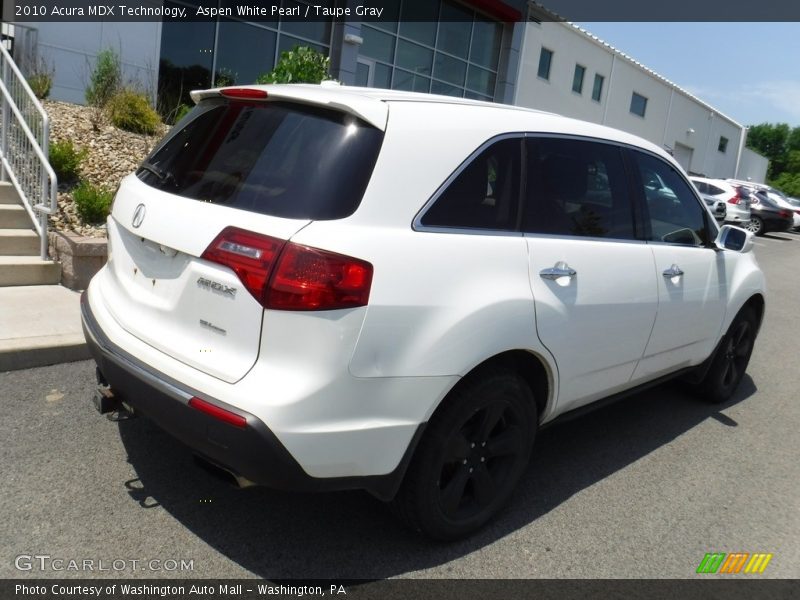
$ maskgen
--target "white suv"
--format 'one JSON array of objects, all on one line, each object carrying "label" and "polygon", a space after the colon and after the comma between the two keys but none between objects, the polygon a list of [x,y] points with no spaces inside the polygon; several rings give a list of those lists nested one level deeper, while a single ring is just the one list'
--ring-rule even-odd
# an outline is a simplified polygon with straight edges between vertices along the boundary
[{"label": "white suv", "polygon": [[703,199],[709,201],[726,203],[726,210],[723,220],[727,223],[744,226],[748,224],[751,219],[749,194],[738,185],[725,180],[690,177],[690,181],[694,184]]},{"label": "white suv", "polygon": [[726,225],[720,231],[676,162],[658,147],[627,133],[546,113],[472,101],[383,90],[319,86],[260,86],[193,92],[197,105],[120,187],[108,222],[109,260],[82,297],[84,331],[98,365],[100,411],[127,408],[142,413],[239,481],[297,490],[364,489],[394,505],[413,527],[437,539],[454,539],[478,529],[504,505],[526,467],[537,428],[569,411],[679,375],[688,377],[709,401],[724,401],[735,391],[747,366],[764,310],[764,279],[752,252],[752,235]]}]

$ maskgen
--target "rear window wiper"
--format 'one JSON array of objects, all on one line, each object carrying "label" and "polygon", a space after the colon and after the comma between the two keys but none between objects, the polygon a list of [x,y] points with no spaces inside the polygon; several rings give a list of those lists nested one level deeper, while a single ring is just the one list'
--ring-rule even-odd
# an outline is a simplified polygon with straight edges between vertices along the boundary
[{"label": "rear window wiper", "polygon": [[144,170],[156,176],[162,183],[166,184],[171,182],[177,186],[177,182],[174,176],[171,172],[164,170],[153,164],[145,161],[139,165],[139,170]]}]

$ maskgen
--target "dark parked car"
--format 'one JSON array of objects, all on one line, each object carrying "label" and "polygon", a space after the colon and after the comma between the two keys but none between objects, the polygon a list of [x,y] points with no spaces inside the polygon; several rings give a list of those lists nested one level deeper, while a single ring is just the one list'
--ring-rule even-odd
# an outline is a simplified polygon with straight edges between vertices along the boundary
[{"label": "dark parked car", "polygon": [[781,232],[790,230],[793,226],[793,217],[792,212],[779,206],[769,197],[765,191],[753,191],[751,194],[751,202],[750,206],[751,214],[751,218],[750,222],[744,225],[744,228],[758,236],[762,235],[768,232]]}]

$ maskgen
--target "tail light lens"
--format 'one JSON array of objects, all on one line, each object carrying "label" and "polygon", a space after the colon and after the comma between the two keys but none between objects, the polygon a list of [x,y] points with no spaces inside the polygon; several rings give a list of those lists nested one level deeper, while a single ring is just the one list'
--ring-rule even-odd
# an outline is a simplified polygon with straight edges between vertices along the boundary
[{"label": "tail light lens", "polygon": [[228,267],[233,270],[249,292],[262,304],[269,275],[278,255],[286,243],[285,241],[232,227],[225,228],[202,254],[201,258]]},{"label": "tail light lens", "polygon": [[372,265],[364,261],[333,253],[295,244],[289,243],[282,254],[270,281],[266,307],[282,310],[328,310],[364,306],[368,303],[373,271]]},{"label": "tail light lens", "polygon": [[781,210],[779,213],[780,216],[784,218],[788,218],[792,217],[792,213],[790,211],[786,210]]},{"label": "tail light lens", "polygon": [[268,99],[268,93],[263,90],[248,88],[225,88],[220,91],[221,95],[228,98],[243,99],[255,100]]},{"label": "tail light lens", "polygon": [[737,194],[727,200],[727,203],[735,205],[739,204],[741,202],[742,198]]},{"label": "tail light lens", "polygon": [[235,272],[246,288],[263,307],[272,309],[302,311],[329,310],[367,306],[372,281],[373,267],[369,262],[347,256],[289,242],[232,227],[228,227],[220,233],[200,258],[231,268]]}]

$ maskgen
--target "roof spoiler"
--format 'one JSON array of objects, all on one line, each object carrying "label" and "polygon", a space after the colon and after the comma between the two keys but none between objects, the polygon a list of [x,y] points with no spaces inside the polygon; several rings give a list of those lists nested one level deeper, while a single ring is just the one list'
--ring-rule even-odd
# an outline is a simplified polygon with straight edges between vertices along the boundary
[{"label": "roof spoiler", "polygon": [[206,90],[195,90],[189,93],[195,104],[204,99],[223,96],[226,89],[262,91],[267,93],[261,100],[266,101],[287,101],[328,108],[354,115],[380,130],[385,131],[388,118],[388,104],[380,100],[347,91],[339,86],[302,84],[281,84],[279,85],[233,86],[229,88],[217,88]]}]

